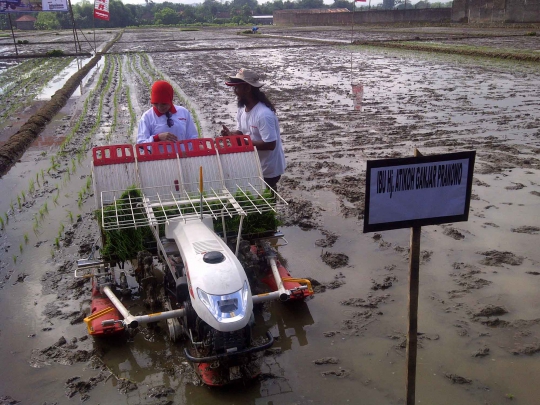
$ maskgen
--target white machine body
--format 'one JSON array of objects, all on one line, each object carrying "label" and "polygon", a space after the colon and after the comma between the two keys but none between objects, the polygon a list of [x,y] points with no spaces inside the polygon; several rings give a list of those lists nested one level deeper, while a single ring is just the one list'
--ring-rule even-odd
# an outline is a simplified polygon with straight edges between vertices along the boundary
[{"label": "white machine body", "polygon": [[174,239],[183,261],[193,308],[201,319],[217,330],[223,332],[231,332],[241,329],[246,326],[251,317],[253,309],[253,301],[248,279],[242,265],[234,254],[218,235],[214,232],[212,219],[209,215],[202,217],[194,215],[188,218],[170,220],[165,227],[165,235],[167,239]]}]

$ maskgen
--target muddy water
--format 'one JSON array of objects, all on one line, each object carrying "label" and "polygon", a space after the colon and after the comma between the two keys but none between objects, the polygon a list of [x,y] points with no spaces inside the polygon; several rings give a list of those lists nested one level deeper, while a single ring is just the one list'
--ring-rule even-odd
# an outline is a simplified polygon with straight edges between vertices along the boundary
[{"label": "muddy water", "polygon": [[[535,403],[540,393],[535,380],[538,374],[539,308],[538,244],[540,195],[539,174],[538,92],[540,76],[537,66],[371,49],[311,46],[300,49],[244,49],[246,38],[236,39],[230,32],[221,39],[237,51],[152,54],[153,64],[176,83],[197,107],[207,137],[222,124],[233,126],[235,105],[231,91],[222,83],[226,75],[257,60],[267,76],[267,91],[278,109],[289,168],[279,187],[292,207],[284,210],[283,230],[289,243],[278,250],[294,276],[314,278],[326,288],[305,304],[293,306],[275,302],[256,311],[259,331],[269,329],[277,339],[274,352],[265,354],[261,378],[249,384],[214,390],[194,384],[193,376],[182,355],[182,345],[170,345],[163,329],[142,330],[127,342],[95,342],[86,338],[84,323],[71,323],[88,305],[89,285],[72,286],[72,262],[87,253],[78,250],[97,233],[92,217],[93,199],[90,195],[79,208],[75,201],[89,171],[86,159],[60,194],[57,206],[49,202],[49,215],[36,236],[31,222],[48,194],[46,186],[34,205],[12,215],[6,231],[0,232],[1,264],[0,363],[11,367],[0,369],[0,393],[29,404],[48,403],[69,404],[88,397],[88,403],[113,404],[233,404],[401,404],[405,397],[405,338],[407,321],[409,230],[362,234],[363,179],[366,159],[411,156],[413,146],[426,154],[463,150],[478,150],[469,222],[423,228],[421,250],[417,402],[432,404],[466,404]],[[0,182],[2,196],[15,196],[28,187],[28,180],[48,164],[53,148],[37,146]],[[60,222],[72,230],[66,211],[82,215],[75,229],[75,244],[54,248]],[[350,82],[364,84],[363,111],[354,111]],[[62,335],[72,345],[56,358],[46,355]],[[220,39],[217,32],[189,33],[205,46]],[[98,381],[83,393],[74,392],[70,378],[78,376],[78,381]],[[488,317],[480,315],[496,305],[508,312]],[[1,197],[0,214],[10,210],[10,198]],[[315,364],[316,359],[337,358],[337,363]],[[95,350],[96,357],[90,361],[81,352]],[[328,256],[342,258],[336,262],[323,261]],[[139,33],[131,33],[129,38],[134,44]],[[128,77],[131,87],[141,82]],[[333,39],[331,31],[320,36]],[[24,233],[31,241],[24,245]]]}]

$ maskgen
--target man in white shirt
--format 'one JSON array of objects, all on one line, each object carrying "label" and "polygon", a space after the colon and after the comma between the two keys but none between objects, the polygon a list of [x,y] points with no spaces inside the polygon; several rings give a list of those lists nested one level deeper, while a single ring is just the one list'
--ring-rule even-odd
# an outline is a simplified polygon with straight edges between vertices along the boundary
[{"label": "man in white shirt", "polygon": [[145,112],[142,116],[139,122],[138,129],[137,144],[161,141],[177,141],[198,138],[198,132],[193,119],[189,111],[185,108],[181,106],[173,104],[174,91],[171,85],[165,81],[157,81],[152,85],[151,94],[151,98],[152,108]]},{"label": "man in white shirt", "polygon": [[230,131],[224,124],[221,132],[222,136],[241,134],[249,135],[253,144],[257,149],[263,173],[264,180],[273,190],[277,190],[277,184],[286,167],[286,163],[280,133],[279,124],[274,106],[260,89],[264,85],[260,81],[259,76],[255,71],[241,68],[238,73],[227,81],[225,85],[233,87],[238,102],[237,123],[236,131]]}]

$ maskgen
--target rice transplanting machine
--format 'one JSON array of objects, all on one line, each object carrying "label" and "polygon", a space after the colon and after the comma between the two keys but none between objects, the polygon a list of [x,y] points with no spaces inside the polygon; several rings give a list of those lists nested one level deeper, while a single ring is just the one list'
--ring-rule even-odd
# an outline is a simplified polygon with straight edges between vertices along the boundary
[{"label": "rice transplanting machine", "polygon": [[[131,314],[119,298],[121,291],[127,289],[127,274],[116,267],[127,258],[114,259],[114,255],[79,260],[75,276],[92,278],[92,299],[91,312],[85,320],[89,334],[96,337],[119,334],[143,324],[166,320],[169,337],[173,341],[186,340],[185,355],[205,385],[224,385],[236,380],[253,378],[260,373],[261,352],[273,344],[274,338],[268,330],[264,337],[255,338],[252,333],[254,322],[253,305],[271,300],[304,300],[313,294],[310,282],[304,279],[294,279],[278,260],[275,242],[285,240],[275,227],[256,234],[243,233],[243,225],[253,216],[275,215],[277,207],[287,202],[264,183],[257,151],[248,135],[131,145],[127,144],[93,147],[93,185],[103,244],[108,239],[118,241],[125,231],[129,234],[144,230],[150,233],[156,248],[154,253],[141,248],[135,257],[129,257],[136,265],[135,276],[139,289],[144,292],[146,306],[155,309],[160,301],[162,311],[141,315]],[[252,294],[253,282],[264,282],[269,288],[269,292]],[[231,239],[226,223],[236,219],[237,232]],[[250,257],[251,263],[240,263],[239,253],[242,248],[242,258]],[[162,273],[160,278],[155,276],[156,271]]]}]

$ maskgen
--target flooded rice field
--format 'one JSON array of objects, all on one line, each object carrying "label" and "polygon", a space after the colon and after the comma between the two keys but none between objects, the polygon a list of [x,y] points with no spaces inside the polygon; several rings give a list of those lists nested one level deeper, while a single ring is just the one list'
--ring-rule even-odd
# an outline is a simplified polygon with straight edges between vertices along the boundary
[{"label": "flooded rice field", "polygon": [[[426,404],[535,404],[540,394],[538,384],[540,341],[540,253],[538,249],[540,194],[540,64],[308,42],[290,36],[340,41],[351,35],[350,29],[263,29],[274,37],[237,36],[237,30],[165,31],[126,31],[66,105],[14,167],[0,179],[0,365],[0,404],[71,404],[83,401],[93,404],[405,404],[409,229],[362,234],[366,160],[412,156],[415,147],[424,155],[473,150],[477,151],[469,222],[423,227],[421,242],[418,355],[415,401]],[[183,345],[170,343],[164,323],[152,328],[142,327],[126,340],[101,341],[88,338],[83,319],[90,311],[90,282],[73,278],[76,259],[88,257],[99,232],[94,218],[89,149],[98,145],[135,142],[137,118],[149,107],[149,85],[160,76],[172,82],[177,92],[177,101],[195,112],[204,137],[217,136],[223,124],[234,128],[236,100],[224,80],[243,66],[264,72],[265,91],[277,108],[288,167],[278,187],[290,205],[282,209],[281,228],[289,244],[279,248],[280,256],[294,277],[309,277],[319,282],[315,298],[296,306],[273,301],[255,310],[257,330],[270,330],[277,342],[264,353],[261,375],[253,381],[217,389],[201,385],[184,356]],[[361,33],[376,38],[460,36],[463,30],[446,28],[388,29]],[[9,111],[9,120],[27,120],[29,100],[12,96],[19,107]],[[134,295],[124,301],[130,311],[143,313],[133,279],[129,280]],[[483,46],[523,40],[512,29],[505,40],[483,38],[477,45]],[[53,74],[45,83],[29,82],[28,92],[36,95],[53,80]],[[15,129],[7,125],[0,127],[0,141],[6,141]],[[352,86],[363,87],[363,99],[354,101]],[[100,33],[101,46],[117,33]],[[0,72],[0,83],[11,71]],[[57,70],[72,67],[67,60]],[[480,32],[493,37],[499,31]]]}]

